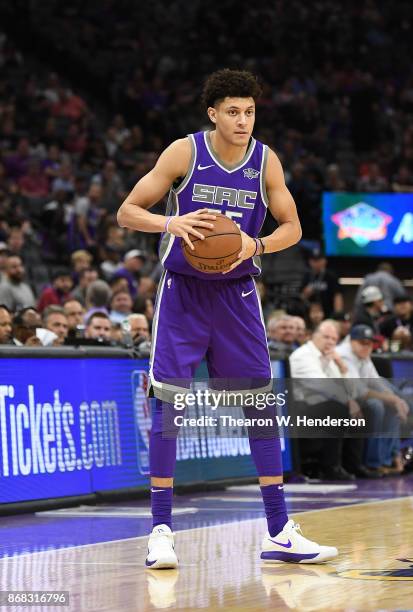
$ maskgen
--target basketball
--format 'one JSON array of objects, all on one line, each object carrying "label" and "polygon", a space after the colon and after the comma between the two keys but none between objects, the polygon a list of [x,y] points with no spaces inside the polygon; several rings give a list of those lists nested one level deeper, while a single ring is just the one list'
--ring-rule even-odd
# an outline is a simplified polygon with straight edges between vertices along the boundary
[{"label": "basketball", "polygon": [[228,270],[231,265],[235,262],[242,247],[242,242],[240,230],[236,224],[228,217],[217,212],[216,219],[212,222],[214,227],[210,229],[201,227],[196,228],[206,237],[203,240],[190,234],[189,237],[195,248],[191,250],[184,240],[181,240],[181,245],[185,258],[190,265],[197,270],[209,274],[223,272]]}]

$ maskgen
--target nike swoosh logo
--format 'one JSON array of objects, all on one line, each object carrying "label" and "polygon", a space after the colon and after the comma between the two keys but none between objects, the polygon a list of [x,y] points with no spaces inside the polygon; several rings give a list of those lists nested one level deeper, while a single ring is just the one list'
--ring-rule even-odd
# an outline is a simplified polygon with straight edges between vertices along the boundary
[{"label": "nike swoosh logo", "polygon": [[203,166],[200,164],[198,164],[197,169],[200,170],[204,170],[209,168],[214,167],[214,164],[205,166]]},{"label": "nike swoosh logo", "polygon": [[155,489],[151,488],[151,492],[153,493],[163,491],[163,489]]},{"label": "nike swoosh logo", "polygon": [[155,563],[156,563],[157,560],[151,561],[146,560],[145,562],[146,566],[151,566]]},{"label": "nike swoosh logo", "polygon": [[254,290],[252,290],[248,292],[242,292],[242,296],[243,298],[246,297],[252,293],[253,293]]},{"label": "nike swoosh logo", "polygon": [[292,543],[289,539],[287,543],[288,544],[284,544],[271,539],[272,538],[269,538],[271,542],[272,542],[280,546],[288,549],[292,547]]}]

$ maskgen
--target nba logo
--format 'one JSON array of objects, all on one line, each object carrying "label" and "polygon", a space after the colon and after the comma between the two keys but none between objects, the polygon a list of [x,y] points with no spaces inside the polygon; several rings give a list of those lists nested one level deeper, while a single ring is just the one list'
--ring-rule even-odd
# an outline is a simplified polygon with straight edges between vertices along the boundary
[{"label": "nba logo", "polygon": [[135,418],[137,437],[137,444],[138,466],[140,474],[145,475],[149,474],[149,438],[151,427],[151,408],[150,404],[151,400],[146,396],[146,392],[148,385],[148,375],[146,371],[142,370],[135,370],[132,374],[132,385],[133,401]]}]

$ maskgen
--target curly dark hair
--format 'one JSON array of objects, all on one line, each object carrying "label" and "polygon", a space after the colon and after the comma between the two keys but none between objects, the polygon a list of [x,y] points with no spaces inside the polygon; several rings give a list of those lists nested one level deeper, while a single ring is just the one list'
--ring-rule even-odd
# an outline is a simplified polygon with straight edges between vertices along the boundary
[{"label": "curly dark hair", "polygon": [[255,101],[261,94],[261,88],[255,76],[251,73],[247,71],[233,70],[226,68],[212,73],[207,79],[204,86],[202,96],[202,103],[205,108],[212,107],[221,101],[226,97],[242,97],[240,98],[252,97]]}]

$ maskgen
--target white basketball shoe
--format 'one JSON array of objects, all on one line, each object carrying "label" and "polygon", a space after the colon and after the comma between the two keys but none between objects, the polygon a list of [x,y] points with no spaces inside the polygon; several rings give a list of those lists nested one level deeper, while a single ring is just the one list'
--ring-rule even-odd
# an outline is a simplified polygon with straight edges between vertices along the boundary
[{"label": "white basketball shoe", "polygon": [[178,560],[174,548],[174,537],[170,528],[164,524],[154,527],[149,537],[148,546],[148,553],[145,564],[152,569],[175,569],[178,565]]},{"label": "white basketball shoe", "polygon": [[289,520],[279,534],[273,537],[267,533],[263,539],[261,557],[264,562],[274,562],[303,563],[316,564],[325,562],[335,558],[338,554],[338,550],[334,547],[322,546],[305,538],[300,532],[300,528],[299,524],[295,524],[293,520]]}]

